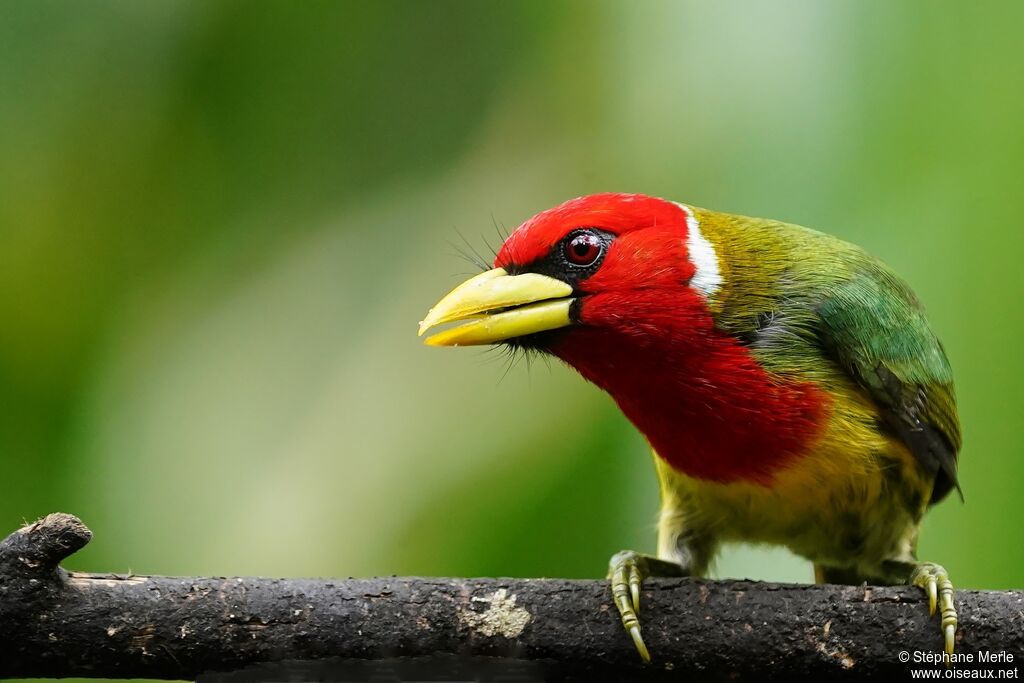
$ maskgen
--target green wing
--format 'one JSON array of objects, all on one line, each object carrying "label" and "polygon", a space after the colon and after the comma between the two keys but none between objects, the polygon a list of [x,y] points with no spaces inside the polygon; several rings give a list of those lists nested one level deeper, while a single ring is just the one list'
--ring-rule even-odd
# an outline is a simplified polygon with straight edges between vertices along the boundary
[{"label": "green wing", "polygon": [[865,255],[865,260],[849,279],[832,292],[816,307],[820,323],[819,340],[827,352],[868,391],[881,410],[885,427],[901,438],[925,469],[936,476],[931,502],[939,502],[954,486],[962,497],[957,479],[957,462],[961,439],[951,369],[941,344],[931,329],[915,296],[906,284],[889,269]]}]

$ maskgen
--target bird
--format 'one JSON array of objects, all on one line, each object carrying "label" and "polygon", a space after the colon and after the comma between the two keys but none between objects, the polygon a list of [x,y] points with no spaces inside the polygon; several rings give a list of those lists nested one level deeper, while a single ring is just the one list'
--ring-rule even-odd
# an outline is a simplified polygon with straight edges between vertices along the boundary
[{"label": "bird", "polygon": [[455,323],[424,340],[429,346],[503,345],[556,357],[608,394],[650,445],[660,489],[656,556],[624,549],[610,559],[608,574],[614,605],[642,660],[651,661],[639,617],[642,581],[650,577],[704,577],[723,543],[744,542],[784,546],[813,563],[816,583],[910,585],[924,589],[933,619],[937,609],[944,652],[953,655],[957,622],[952,582],[942,565],[916,559],[917,540],[924,513],[955,489],[963,499],[957,476],[961,434],[950,362],[915,293],[889,266],[859,247],[826,233],[779,221],[728,214],[642,194],[604,193],[575,198],[532,216],[507,236],[490,267],[458,286],[431,308],[419,326],[420,336],[436,326]]}]

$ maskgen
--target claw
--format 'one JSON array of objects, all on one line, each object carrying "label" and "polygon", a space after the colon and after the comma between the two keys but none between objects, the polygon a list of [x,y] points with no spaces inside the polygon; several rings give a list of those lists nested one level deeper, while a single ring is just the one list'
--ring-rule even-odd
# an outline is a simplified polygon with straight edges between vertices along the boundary
[{"label": "claw", "polygon": [[642,638],[639,625],[634,625],[629,631],[635,646],[644,662],[650,664],[651,658],[646,646]]},{"label": "claw", "polygon": [[927,582],[927,587],[926,589],[929,600],[929,615],[932,616],[935,614],[937,606],[937,582],[935,576],[929,576]]}]

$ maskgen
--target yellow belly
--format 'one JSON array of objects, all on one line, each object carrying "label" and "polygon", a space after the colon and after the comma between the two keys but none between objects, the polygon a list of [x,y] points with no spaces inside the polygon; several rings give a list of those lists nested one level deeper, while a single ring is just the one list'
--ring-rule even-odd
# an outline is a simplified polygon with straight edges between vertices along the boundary
[{"label": "yellow belly", "polygon": [[673,469],[655,454],[655,462],[661,486],[662,506],[659,525],[659,557],[674,559],[680,537],[694,536],[717,541],[740,541],[783,545],[816,563],[830,566],[863,568],[867,574],[884,559],[911,559],[918,527],[933,486],[903,443],[877,431],[873,406],[860,397],[847,395],[833,414],[828,428],[812,452],[777,474],[771,486],[748,483],[719,483],[695,479]]}]

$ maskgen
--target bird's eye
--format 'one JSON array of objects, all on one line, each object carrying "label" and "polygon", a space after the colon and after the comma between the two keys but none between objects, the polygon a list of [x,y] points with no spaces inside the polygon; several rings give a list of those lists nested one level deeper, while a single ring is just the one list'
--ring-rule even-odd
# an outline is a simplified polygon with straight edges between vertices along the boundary
[{"label": "bird's eye", "polygon": [[601,255],[603,248],[602,242],[597,235],[590,233],[580,233],[571,238],[564,246],[564,253],[567,260],[571,263],[578,266],[589,266],[596,262]]}]

